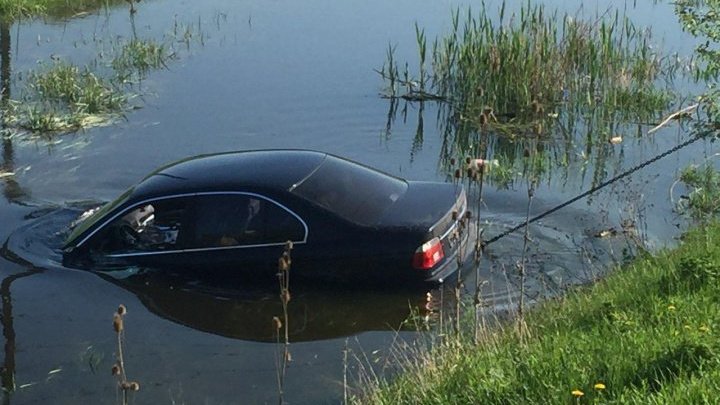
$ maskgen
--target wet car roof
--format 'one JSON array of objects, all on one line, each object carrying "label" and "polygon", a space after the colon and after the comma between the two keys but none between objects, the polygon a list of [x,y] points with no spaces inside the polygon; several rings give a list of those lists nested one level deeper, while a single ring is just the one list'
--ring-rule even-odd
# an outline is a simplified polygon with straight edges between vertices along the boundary
[{"label": "wet car roof", "polygon": [[230,190],[239,187],[252,187],[285,190],[300,182],[314,171],[325,159],[326,153],[304,150],[261,150],[249,151],[231,152],[198,156],[172,163],[153,172],[143,179],[134,189],[132,200],[148,198],[163,195],[181,194],[191,192]]}]

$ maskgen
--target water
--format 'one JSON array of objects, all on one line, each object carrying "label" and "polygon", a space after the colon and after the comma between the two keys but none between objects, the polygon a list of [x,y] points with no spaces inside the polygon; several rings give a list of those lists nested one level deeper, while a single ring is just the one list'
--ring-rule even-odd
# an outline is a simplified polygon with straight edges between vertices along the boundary
[{"label": "water", "polygon": [[[440,158],[443,145],[433,104],[425,104],[423,143],[416,143],[418,106],[409,104],[406,119],[399,113],[387,132],[388,101],[377,97],[384,84],[373,70],[382,66],[388,44],[397,44],[397,60],[415,61],[415,21],[430,39],[450,29],[450,9],[463,3],[427,1],[370,1],[352,5],[331,1],[142,1],[132,21],[124,4],[67,21],[32,21],[15,23],[10,30],[14,98],[22,91],[24,73],[52,57],[84,64],[112,47],[117,37],[140,36],[160,39],[179,26],[195,33],[188,46],[176,42],[177,57],[163,70],[151,72],[141,85],[142,96],[134,102],[142,106],[113,124],[48,140],[19,134],[3,142],[3,170],[15,173],[1,178],[5,199],[0,200],[0,239],[22,225],[38,205],[111,199],[151,170],[167,162],[200,153],[257,148],[311,148],[338,154],[413,180],[447,180]],[[13,377],[17,390],[3,393],[7,403],[115,403],[116,383],[109,373],[117,346],[109,322],[119,303],[127,305],[125,359],[129,378],[141,382],[136,403],[260,403],[277,401],[275,346],[271,318],[281,312],[276,292],[217,286],[199,286],[191,281],[135,276],[119,281],[86,272],[53,268],[39,269],[0,258],[3,331],[5,341],[3,385],[8,388]],[[596,234],[609,228],[620,229],[621,219],[635,219],[638,232],[654,247],[671,243],[683,221],[674,214],[667,196],[680,168],[709,154],[707,145],[696,145],[532,226],[529,255],[531,299],[560,291],[569,283],[585,282],[606,273],[609,264],[621,262],[631,250],[625,237],[595,238]],[[412,339],[416,334],[408,330],[397,332],[412,307],[425,307],[426,292],[409,293],[328,291],[307,286],[293,290],[293,359],[286,380],[286,399],[291,403],[337,403],[342,399],[343,353],[347,343],[351,350],[350,371],[356,376],[366,354],[371,362],[389,354],[394,338]],[[488,247],[483,278],[489,281],[484,297],[503,309],[518,301],[513,266],[520,257],[521,234],[514,234]],[[480,211],[489,237],[525,219],[527,189],[520,183],[509,190],[485,189],[485,206]],[[624,144],[612,150],[605,170],[608,176],[657,154],[681,139],[685,130],[674,126],[639,140],[626,133]],[[689,53],[692,40],[680,32],[670,4],[626,6],[639,25],[652,25],[659,47]],[[587,188],[592,180],[577,165],[539,185],[532,209],[538,213]],[[586,3],[583,12],[592,14],[609,6],[601,1]],[[577,11],[579,4],[554,1],[547,3]],[[470,275],[466,288],[476,284]]]}]

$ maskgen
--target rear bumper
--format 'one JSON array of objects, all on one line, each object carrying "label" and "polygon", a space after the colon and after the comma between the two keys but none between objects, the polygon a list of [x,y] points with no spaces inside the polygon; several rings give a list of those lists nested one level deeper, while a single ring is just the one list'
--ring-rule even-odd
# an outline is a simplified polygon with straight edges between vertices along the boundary
[{"label": "rear bumper", "polygon": [[464,235],[463,240],[458,244],[458,248],[453,251],[439,266],[431,271],[430,275],[424,279],[425,282],[441,284],[456,276],[459,269],[467,265],[469,261],[473,259],[472,253],[475,249],[477,240],[477,226],[474,221],[470,221]]}]

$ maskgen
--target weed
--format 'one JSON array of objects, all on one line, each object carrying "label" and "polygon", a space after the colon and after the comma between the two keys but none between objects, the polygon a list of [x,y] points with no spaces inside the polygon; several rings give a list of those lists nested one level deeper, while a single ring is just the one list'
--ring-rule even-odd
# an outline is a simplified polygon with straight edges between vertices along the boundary
[{"label": "weed", "polygon": [[[392,47],[388,48],[386,60],[379,72],[386,83],[386,96],[414,101],[438,100],[440,104],[439,120],[447,157],[461,158],[476,153],[479,134],[488,134],[494,138],[487,143],[489,159],[505,157],[506,176],[500,178],[499,186],[503,186],[518,173],[538,178],[550,176],[552,164],[566,167],[574,160],[575,152],[570,146],[574,144],[589,154],[607,144],[608,139],[597,139],[601,128],[611,128],[617,133],[624,124],[651,122],[670,106],[674,94],[660,82],[671,82],[675,71],[673,62],[653,49],[651,32],[638,27],[620,13],[598,16],[596,21],[587,21],[527,2],[514,15],[505,15],[506,2],[501,2],[497,19],[485,5],[478,12],[468,9],[464,15],[459,9],[453,12],[451,31],[428,47],[423,29],[415,27],[419,63],[417,79],[407,72],[409,64],[405,63],[405,72],[401,72]],[[547,146],[539,148],[532,165],[525,159],[518,158],[527,145],[528,141]],[[599,168],[604,164],[607,154],[600,150],[595,154]],[[598,169],[593,180],[598,183],[604,170]],[[426,57],[432,69],[426,69]]]},{"label": "weed", "polygon": [[681,200],[680,209],[689,213],[692,218],[697,219],[702,219],[720,213],[720,174],[711,164],[707,164],[702,167],[694,166],[690,166],[684,169],[680,176],[680,180],[693,190]]},{"label": "weed", "polygon": [[290,343],[289,336],[289,322],[288,305],[291,299],[290,288],[290,271],[292,262],[291,253],[293,246],[292,242],[288,241],[285,246],[282,254],[278,260],[278,275],[280,296],[283,312],[283,322],[277,317],[273,317],[273,322],[275,329],[277,343],[281,344],[280,330],[284,328],[284,341],[282,353],[276,353],[276,365],[279,402],[280,405],[284,404],[284,386],[287,369],[289,364],[292,359],[289,347]]},{"label": "weed", "polygon": [[122,393],[122,405],[128,405],[129,393],[139,391],[140,387],[139,383],[134,381],[128,381],[126,373],[123,351],[124,345],[124,318],[127,312],[125,305],[120,305],[113,316],[113,328],[117,337],[117,359],[111,370],[112,375],[117,377],[118,381],[118,387]]},{"label": "weed", "polygon": [[166,61],[173,56],[169,53],[166,46],[153,40],[142,40],[134,39],[123,45],[118,55],[111,61],[111,65],[117,76],[118,81],[123,83],[135,80],[140,80],[144,79],[150,70],[166,67]]}]

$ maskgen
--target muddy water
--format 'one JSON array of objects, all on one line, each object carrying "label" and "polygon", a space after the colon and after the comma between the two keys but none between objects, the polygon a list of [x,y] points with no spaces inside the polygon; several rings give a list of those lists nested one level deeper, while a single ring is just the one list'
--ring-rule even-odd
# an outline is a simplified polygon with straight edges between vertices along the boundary
[{"label": "muddy water", "polygon": [[[61,205],[80,200],[108,200],[161,164],[191,155],[228,150],[283,147],[320,149],[354,159],[413,180],[446,180],[439,163],[442,142],[435,120],[435,105],[424,107],[424,134],[421,148],[415,142],[419,109],[412,104],[387,127],[388,102],[377,96],[383,85],[373,70],[383,63],[388,43],[397,44],[398,60],[415,60],[414,22],[425,27],[430,38],[449,29],[452,2],[371,1],[350,5],[332,1],[216,2],[143,1],[132,19],[124,7],[99,10],[67,21],[15,23],[9,30],[13,96],[22,92],[24,74],[40,60],[62,59],[83,65],[111,47],[117,37],[161,38],[184,30],[193,34],[187,43],[175,42],[176,57],[165,69],[149,73],[138,89],[140,107],[113,124],[47,140],[17,133],[3,142],[3,171],[15,173],[1,178],[5,198],[0,200],[0,240],[25,223],[38,206]],[[117,395],[110,372],[117,346],[110,324],[112,312],[120,302],[127,306],[125,359],[129,377],[141,383],[135,403],[277,403],[276,367],[271,318],[280,312],[275,292],[232,286],[209,286],[171,278],[134,276],[121,280],[50,266],[37,267],[0,259],[4,351],[2,381],[6,403],[115,403]],[[528,253],[531,299],[561,291],[565,286],[593,279],[632,252],[625,237],[595,238],[602,230],[620,229],[621,220],[636,219],[635,231],[653,247],[671,242],[681,221],[673,212],[667,195],[679,169],[709,153],[705,145],[697,145],[533,225]],[[381,363],[411,307],[425,307],[426,292],[400,293],[326,290],[307,285],[294,290],[291,305],[293,361],[286,376],[286,400],[290,403],[337,403],[342,399],[343,349],[351,348],[350,372],[356,375],[360,368],[354,357]],[[481,272],[486,302],[508,309],[517,300],[514,265],[521,257],[522,235],[516,233],[489,246]],[[480,215],[488,238],[524,219],[528,193],[521,183],[508,190],[485,189]],[[628,138],[601,169],[610,176],[660,152],[684,136],[683,130],[673,126],[650,137]],[[669,5],[633,5],[616,2],[642,25],[654,24],[658,45],[681,52],[689,40],[680,33]],[[588,187],[591,180],[575,166],[540,185],[531,210],[539,213]],[[584,2],[587,14],[605,10],[608,2]],[[580,3],[548,2],[577,10]],[[415,333],[402,330],[400,338],[413,339]],[[476,285],[472,273],[465,284]]]}]

